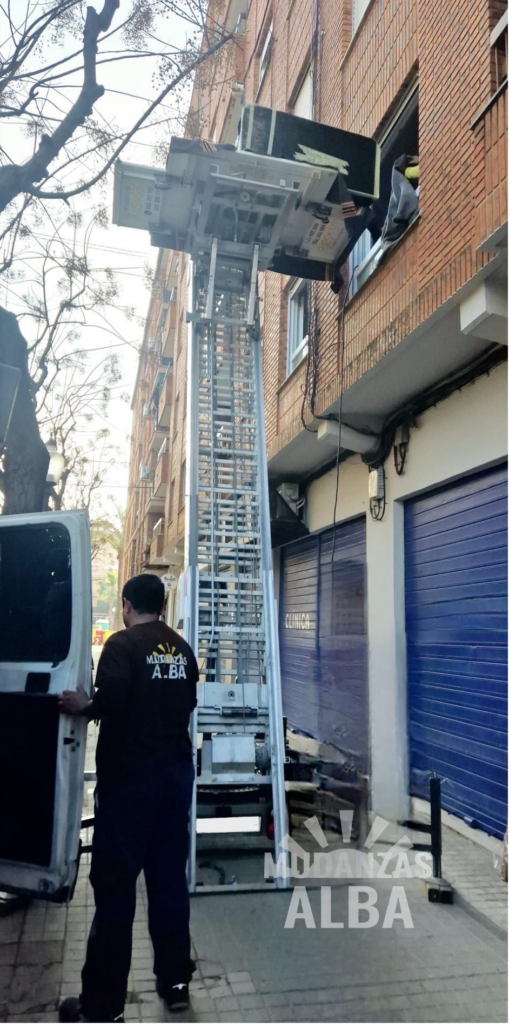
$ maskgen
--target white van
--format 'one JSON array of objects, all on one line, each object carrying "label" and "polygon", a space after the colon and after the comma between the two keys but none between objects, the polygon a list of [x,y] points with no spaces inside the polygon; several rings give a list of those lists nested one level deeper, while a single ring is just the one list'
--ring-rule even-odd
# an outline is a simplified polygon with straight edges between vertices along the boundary
[{"label": "white van", "polygon": [[27,894],[60,902],[71,898],[77,873],[87,726],[86,719],[59,715],[57,695],[65,689],[91,688],[91,566],[89,525],[87,511],[0,516],[0,890]]}]

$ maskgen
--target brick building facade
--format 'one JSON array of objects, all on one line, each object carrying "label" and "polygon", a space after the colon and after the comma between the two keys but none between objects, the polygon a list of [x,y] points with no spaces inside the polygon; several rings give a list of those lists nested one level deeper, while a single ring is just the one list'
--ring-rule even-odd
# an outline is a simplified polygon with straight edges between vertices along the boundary
[{"label": "brick building facade", "polygon": [[[507,4],[499,0],[460,0],[452,5],[430,0],[229,0],[213,9],[237,33],[218,58],[196,77],[187,132],[218,142],[235,142],[242,105],[255,102],[375,138],[381,146],[381,192],[372,231],[365,231],[342,269],[343,285],[335,295],[326,283],[296,281],[268,272],[259,279],[269,477],[310,531],[306,540],[275,552],[280,581],[282,673],[291,726],[317,744],[342,751],[355,767],[357,746],[364,745],[374,808],[392,818],[408,811],[408,795],[425,796],[422,779],[430,769],[452,774],[457,789],[445,801],[455,813],[499,834],[505,813],[500,771],[503,729],[499,691],[483,668],[476,698],[453,701],[454,680],[429,680],[425,661],[434,643],[438,658],[456,658],[459,640],[448,633],[444,648],[423,624],[428,611],[409,594],[425,592],[411,553],[427,544],[416,532],[429,493],[433,531],[444,503],[474,505],[506,460],[504,351],[507,227]],[[160,253],[135,393],[125,573],[182,565],[184,526],[186,369],[188,260],[179,253]],[[393,162],[404,153],[419,156],[418,214],[383,259],[378,236],[388,208]],[[469,618],[469,606],[452,608],[454,587],[467,586],[466,577],[455,577],[436,614],[471,623],[462,639],[470,652],[483,631],[474,616],[500,612],[497,572],[474,578],[480,554],[472,549],[465,571],[489,602]],[[366,433],[374,445],[370,463],[383,468],[384,496],[373,501],[368,492],[368,459],[361,457]],[[489,717],[478,752],[465,754],[474,707]],[[316,709],[314,728],[305,728],[305,710],[293,698],[298,690]],[[469,800],[469,782],[478,774],[490,776],[482,793]],[[352,741],[336,739],[349,733],[348,701],[358,704]],[[307,628],[298,633],[294,611],[308,602]],[[306,655],[310,682],[301,687],[296,662]],[[159,419],[161,387],[167,386],[167,426]],[[317,578],[314,593],[297,589],[300,576]],[[328,533],[333,534],[330,578],[324,571]],[[355,562],[362,571],[350,593],[347,574]],[[352,445],[341,444],[337,423],[351,429]],[[472,676],[473,653],[462,662],[461,679]],[[500,654],[499,634],[479,640]],[[178,624],[178,600],[172,597],[169,619]],[[320,726],[337,715],[336,733]],[[162,517],[161,541],[150,533]],[[340,611],[356,607],[355,623]],[[340,610],[331,618],[324,601]],[[157,465],[165,458],[164,483]],[[460,572],[459,564],[436,573]],[[488,690],[496,703],[482,703]],[[451,702],[463,710],[449,714]],[[162,300],[175,287],[171,303]]]}]

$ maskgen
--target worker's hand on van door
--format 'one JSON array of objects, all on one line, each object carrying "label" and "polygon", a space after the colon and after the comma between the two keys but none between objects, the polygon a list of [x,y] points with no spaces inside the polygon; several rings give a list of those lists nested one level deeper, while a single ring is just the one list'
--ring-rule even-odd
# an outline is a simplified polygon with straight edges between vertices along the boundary
[{"label": "worker's hand on van door", "polygon": [[81,715],[91,702],[89,696],[79,684],[76,691],[64,690],[58,697],[58,705],[61,713],[71,715]]}]

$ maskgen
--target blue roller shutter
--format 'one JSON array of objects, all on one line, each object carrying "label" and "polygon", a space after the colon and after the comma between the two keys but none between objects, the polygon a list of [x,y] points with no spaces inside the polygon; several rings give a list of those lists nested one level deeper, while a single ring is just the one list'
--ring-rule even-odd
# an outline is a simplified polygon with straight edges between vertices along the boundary
[{"label": "blue roller shutter", "polygon": [[317,686],[319,678],[317,640],[319,553],[319,540],[317,535],[291,544],[281,549],[280,649],[283,701],[283,711],[292,727],[311,736],[317,736],[319,725],[319,708],[317,702]]},{"label": "blue roller shutter", "polygon": [[427,797],[429,772],[435,771],[445,780],[442,787],[443,807],[492,834],[503,837],[507,820],[507,469],[506,465],[465,479],[408,502],[405,509],[406,591],[409,738],[411,794]]},{"label": "blue roller shutter", "polygon": [[280,639],[284,713],[292,727],[323,742],[331,744],[341,751],[350,763],[367,771],[368,757],[367,645],[365,608],[365,579],[366,545],[365,520],[363,518],[336,527],[335,532],[328,530],[282,548],[281,565]]}]

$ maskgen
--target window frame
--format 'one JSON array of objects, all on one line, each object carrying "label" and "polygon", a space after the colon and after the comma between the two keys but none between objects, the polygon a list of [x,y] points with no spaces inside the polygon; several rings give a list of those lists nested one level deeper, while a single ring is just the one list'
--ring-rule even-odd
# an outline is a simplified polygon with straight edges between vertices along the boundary
[{"label": "window frame", "polygon": [[309,307],[307,310],[307,331],[299,342],[293,348],[292,339],[292,334],[295,329],[291,309],[292,305],[300,294],[308,291],[308,283],[306,279],[296,278],[290,284],[288,290],[288,300],[287,315],[288,319],[287,328],[287,377],[293,372],[307,356],[309,345]]},{"label": "window frame", "polygon": [[[360,236],[352,249],[349,260],[349,277],[348,300],[354,297],[355,295],[377,269],[381,251],[381,237],[371,244],[369,250],[365,250],[366,237],[370,232],[368,227]],[[419,115],[419,81],[417,77],[408,90],[404,98],[395,111],[377,140],[382,150],[381,156],[383,160],[383,146],[389,139],[391,134],[415,99],[417,93],[416,108],[417,119]],[[355,266],[356,254],[362,244],[364,253],[359,264]],[[366,273],[371,263],[373,265],[371,271]],[[415,191],[419,196],[419,185]]]},{"label": "window frame", "polygon": [[263,45],[261,49],[259,58],[258,81],[258,91],[261,88],[270,62],[272,52],[274,23],[272,17],[265,34]]},{"label": "window frame", "polygon": [[[494,79],[491,89],[492,95],[496,95],[501,88],[507,84],[508,76],[508,11],[506,10],[498,21],[490,35],[490,47],[491,57],[493,64]],[[505,62],[505,74],[503,73],[504,69]]]}]

